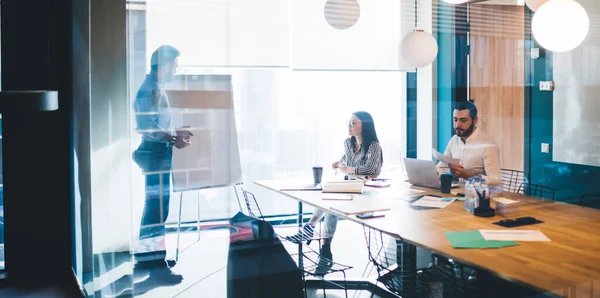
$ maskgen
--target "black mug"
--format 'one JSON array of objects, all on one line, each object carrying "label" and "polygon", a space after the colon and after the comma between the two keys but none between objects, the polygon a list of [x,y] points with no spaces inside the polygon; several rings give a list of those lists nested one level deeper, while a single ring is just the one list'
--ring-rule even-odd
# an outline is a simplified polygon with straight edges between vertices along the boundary
[{"label": "black mug", "polygon": [[441,192],[444,193],[450,193],[451,189],[452,181],[452,175],[448,174],[441,174],[440,176],[440,180]]},{"label": "black mug", "polygon": [[313,175],[314,183],[317,184],[321,183],[322,178],[323,168],[321,167],[313,167]]}]

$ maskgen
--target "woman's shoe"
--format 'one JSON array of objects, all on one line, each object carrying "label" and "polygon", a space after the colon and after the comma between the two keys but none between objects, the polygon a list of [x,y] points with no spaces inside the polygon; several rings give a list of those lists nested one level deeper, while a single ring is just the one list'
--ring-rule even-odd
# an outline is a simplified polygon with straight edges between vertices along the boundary
[{"label": "woman's shoe", "polygon": [[317,266],[315,270],[315,275],[318,275],[323,276],[329,272],[333,265],[333,256],[332,254],[330,245],[323,245],[321,248],[320,252],[319,259]]},{"label": "woman's shoe", "polygon": [[285,239],[289,241],[297,244],[303,242],[301,241],[307,240],[307,245],[311,245],[310,244],[314,235],[314,228],[311,224],[306,224],[295,235],[291,236],[286,236]]}]

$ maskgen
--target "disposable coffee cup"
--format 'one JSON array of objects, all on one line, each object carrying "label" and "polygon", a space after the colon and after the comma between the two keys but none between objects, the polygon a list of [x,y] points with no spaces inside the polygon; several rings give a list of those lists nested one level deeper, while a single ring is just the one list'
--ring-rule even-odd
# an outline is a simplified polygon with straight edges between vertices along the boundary
[{"label": "disposable coffee cup", "polygon": [[323,168],[321,167],[313,167],[313,175],[314,183],[317,184],[321,183],[323,171]]}]

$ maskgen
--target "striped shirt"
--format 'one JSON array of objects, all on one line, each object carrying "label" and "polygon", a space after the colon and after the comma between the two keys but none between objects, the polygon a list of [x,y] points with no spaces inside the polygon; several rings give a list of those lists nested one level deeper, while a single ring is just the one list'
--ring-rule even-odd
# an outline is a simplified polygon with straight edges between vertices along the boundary
[{"label": "striped shirt", "polygon": [[347,138],[345,141],[345,152],[340,161],[341,164],[351,167],[355,167],[355,174],[360,175],[378,176],[380,174],[382,165],[382,150],[380,144],[377,142],[372,142],[369,147],[366,153],[362,150],[362,143],[358,150],[355,149],[351,142],[351,138]]}]

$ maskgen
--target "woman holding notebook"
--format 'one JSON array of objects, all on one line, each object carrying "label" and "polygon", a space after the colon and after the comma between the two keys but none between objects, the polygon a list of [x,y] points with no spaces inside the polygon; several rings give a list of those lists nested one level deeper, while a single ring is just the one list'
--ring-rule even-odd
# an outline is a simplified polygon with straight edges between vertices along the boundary
[{"label": "woman holding notebook", "polygon": [[[348,122],[348,133],[350,137],[345,140],[344,145],[344,154],[341,159],[333,163],[331,167],[346,174],[370,178],[377,177],[380,173],[383,162],[382,151],[376,132],[374,122],[372,117],[369,113],[362,111],[354,112]],[[326,273],[329,268],[331,268],[333,259],[330,245],[336,229],[338,219],[335,215],[328,213],[321,209],[316,209],[309,222],[305,225],[300,233],[304,233],[305,236],[312,237],[316,223],[324,217],[324,223],[325,227],[323,235],[325,239],[321,248],[321,256],[325,258],[320,259],[318,268],[323,268],[322,273]]]}]

